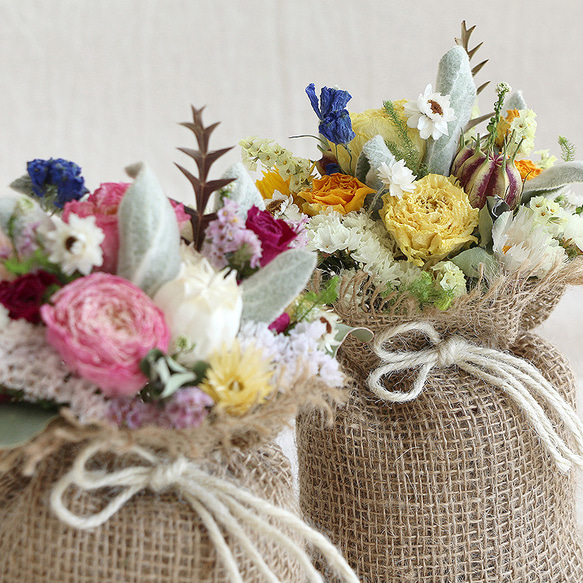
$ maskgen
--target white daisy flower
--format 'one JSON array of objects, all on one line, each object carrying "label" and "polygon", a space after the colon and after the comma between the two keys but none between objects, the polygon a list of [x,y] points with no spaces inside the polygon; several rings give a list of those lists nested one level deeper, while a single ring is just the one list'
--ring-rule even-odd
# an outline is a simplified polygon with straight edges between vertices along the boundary
[{"label": "white daisy flower", "polygon": [[398,198],[402,198],[404,192],[413,192],[415,189],[414,183],[415,177],[412,171],[406,167],[404,160],[399,160],[387,165],[384,161],[377,170],[377,176],[389,190],[389,194]]},{"label": "white daisy flower", "polygon": [[405,104],[404,109],[405,114],[408,118],[407,123],[409,127],[418,129],[422,139],[427,139],[431,136],[435,141],[443,135],[448,135],[448,130],[447,123],[455,120],[456,116],[454,110],[450,106],[450,97],[432,91],[432,85],[428,84],[423,94],[420,94],[416,101],[409,101]]},{"label": "white daisy flower", "polygon": [[290,221],[300,221],[305,216],[293,201],[293,196],[289,195],[285,195],[278,191],[274,191],[271,199],[265,199],[265,207],[271,212],[276,219],[286,219]]},{"label": "white daisy flower", "polygon": [[45,247],[49,253],[48,260],[59,265],[65,275],[71,275],[77,271],[84,275],[88,275],[94,267],[102,265],[103,259],[101,244],[105,237],[104,232],[95,223],[97,219],[93,216],[82,218],[74,214],[70,214],[66,223],[60,219],[54,219],[54,229],[43,233],[46,240]]},{"label": "white daisy flower", "polygon": [[566,256],[565,252],[558,242],[544,226],[536,223],[534,210],[521,206],[519,211],[515,217],[511,211],[504,212],[495,222],[492,229],[493,247],[494,254],[509,272],[523,271],[531,271],[533,276],[542,277],[554,266],[565,260]]}]

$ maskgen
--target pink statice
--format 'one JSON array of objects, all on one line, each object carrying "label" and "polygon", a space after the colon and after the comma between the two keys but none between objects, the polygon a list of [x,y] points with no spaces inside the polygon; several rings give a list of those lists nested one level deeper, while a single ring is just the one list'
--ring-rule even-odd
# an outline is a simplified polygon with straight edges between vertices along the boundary
[{"label": "pink statice", "polygon": [[206,238],[201,251],[215,269],[219,270],[230,265],[230,259],[238,252],[248,262],[251,268],[259,267],[262,253],[261,243],[258,236],[252,231],[246,228],[245,222],[239,214],[239,206],[235,201],[227,199],[222,207],[217,213],[217,218],[209,224],[206,230]]},{"label": "pink statice", "polygon": [[145,426],[152,425],[170,429],[181,429],[196,428],[202,424],[214,402],[209,396],[197,387],[188,387],[178,390],[167,402],[144,402],[138,399],[114,399],[109,402],[106,416],[109,421],[118,426],[130,429],[138,429]]}]

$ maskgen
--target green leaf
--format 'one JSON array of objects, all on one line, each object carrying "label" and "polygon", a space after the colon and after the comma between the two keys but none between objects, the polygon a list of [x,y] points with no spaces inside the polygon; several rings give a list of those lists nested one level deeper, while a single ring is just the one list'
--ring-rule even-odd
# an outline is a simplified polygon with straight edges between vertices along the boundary
[{"label": "green leaf", "polygon": [[18,403],[9,403],[0,406],[0,448],[13,448],[24,444],[45,430],[45,429],[51,421],[59,416],[56,412],[36,408]]},{"label": "green leaf", "polygon": [[243,309],[242,320],[270,323],[280,316],[294,299],[306,286],[316,266],[317,260],[316,254],[300,249],[290,249],[277,256],[269,263],[242,283],[243,299]]},{"label": "green leaf", "polygon": [[452,162],[459,145],[459,140],[464,128],[470,119],[476,96],[476,89],[467,52],[460,46],[456,46],[448,51],[442,58],[439,64],[436,87],[436,91],[442,94],[450,96],[450,105],[455,111],[456,119],[448,124],[449,135],[443,136],[434,141],[431,137],[428,141],[425,162],[428,172],[448,176]]},{"label": "green leaf", "polygon": [[583,182],[583,161],[573,161],[553,166],[545,170],[537,176],[525,182],[521,202],[523,204],[529,201],[532,197],[542,195],[546,196],[551,195],[558,194],[571,185],[570,184]]},{"label": "green leaf", "polygon": [[9,233],[9,225],[12,218],[16,209],[17,203],[17,199],[13,197],[6,197],[0,199],[0,231],[4,232],[7,236]]},{"label": "green leaf", "polygon": [[480,265],[483,265],[483,273],[489,280],[498,273],[498,264],[494,256],[481,247],[475,247],[462,252],[450,260],[461,269],[466,277],[473,278],[478,278],[480,275]]},{"label": "green leaf", "polygon": [[180,235],[174,210],[149,166],[139,163],[125,169],[134,181],[125,194],[119,207],[118,215],[119,219],[120,246],[118,265],[118,274],[132,282],[152,297],[162,284],[175,278],[178,274],[180,266]]},{"label": "green leaf", "polygon": [[332,346],[330,353],[332,357],[336,357],[337,352],[340,347],[348,335],[352,335],[361,342],[366,343],[371,341],[375,335],[370,329],[362,327],[353,327],[343,324],[337,324],[336,327],[335,341],[339,343]]}]

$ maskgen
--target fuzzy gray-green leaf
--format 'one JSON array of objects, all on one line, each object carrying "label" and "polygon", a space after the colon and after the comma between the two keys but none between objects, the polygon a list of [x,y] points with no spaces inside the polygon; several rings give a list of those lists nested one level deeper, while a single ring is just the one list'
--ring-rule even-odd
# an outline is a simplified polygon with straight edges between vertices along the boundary
[{"label": "fuzzy gray-green leaf", "polygon": [[42,432],[52,420],[58,418],[58,413],[25,405],[15,403],[13,404],[3,404],[0,408],[0,449],[17,447],[27,442]]},{"label": "fuzzy gray-green leaf", "polygon": [[522,91],[518,90],[510,95],[506,101],[504,105],[504,109],[508,110],[513,109],[521,110],[522,109],[526,109],[527,107],[526,103],[523,96]]},{"label": "fuzzy gray-green leaf", "polygon": [[[226,187],[227,197],[237,202],[239,206],[240,211],[245,214],[252,206],[256,206],[261,210],[265,210],[265,203],[262,196],[244,165],[240,162],[230,167],[223,175],[222,178],[231,178],[235,180]],[[217,211],[222,206],[219,202],[216,207]]]},{"label": "fuzzy gray-green leaf", "polygon": [[583,182],[583,161],[572,161],[550,167],[537,176],[525,182],[521,202],[525,203],[535,196],[542,195],[553,195],[559,193],[574,183],[578,183]]},{"label": "fuzzy gray-green leaf", "polygon": [[448,124],[448,135],[440,137],[437,141],[429,138],[425,160],[429,173],[448,175],[453,160],[459,145],[459,139],[464,128],[470,119],[476,96],[476,89],[467,52],[459,45],[449,50],[442,58],[439,64],[436,87],[436,91],[442,94],[450,96],[450,105],[455,111],[456,119]]},{"label": "fuzzy gray-green leaf", "polygon": [[268,264],[243,282],[242,286],[243,294],[243,309],[242,320],[270,323],[280,316],[294,299],[306,286],[316,266],[317,257],[314,253],[299,249],[290,249],[277,256]]},{"label": "fuzzy gray-green leaf", "polygon": [[13,197],[0,198],[0,230],[6,234],[8,234],[9,224],[12,217],[16,209],[17,203],[17,199]]},{"label": "fuzzy gray-green leaf", "polygon": [[175,212],[150,168],[146,165],[140,163],[127,168],[128,174],[135,179],[123,197],[118,211],[120,240],[118,267],[118,274],[132,282],[152,296],[162,284],[176,277],[180,266],[180,236]]},{"label": "fuzzy gray-green leaf", "polygon": [[[383,184],[377,175],[377,171],[381,164],[385,163],[389,166],[396,159],[388,148],[382,136],[378,135],[371,138],[363,147],[357,165],[357,170],[356,177],[368,186],[377,190],[383,188]],[[365,159],[367,164],[363,163]]]}]

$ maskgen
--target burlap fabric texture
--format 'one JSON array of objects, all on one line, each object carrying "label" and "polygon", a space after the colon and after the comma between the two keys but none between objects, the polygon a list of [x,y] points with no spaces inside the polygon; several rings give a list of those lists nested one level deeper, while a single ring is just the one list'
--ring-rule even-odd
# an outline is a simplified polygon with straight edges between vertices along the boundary
[{"label": "burlap fabric texture", "polygon": [[[282,392],[242,417],[232,417],[223,412],[212,413],[199,428],[181,430],[147,427],[136,430],[116,429],[100,423],[82,425],[66,410],[38,437],[18,448],[0,451],[0,582],[7,583],[215,583],[280,581],[294,583],[304,580],[311,566],[304,552],[306,539],[317,544],[349,582],[357,580],[336,550],[318,533],[308,530],[299,518],[289,462],[272,440],[294,416],[300,404],[322,408],[343,394],[306,375]],[[60,504],[69,514],[56,514]],[[106,520],[99,519],[102,512],[107,512]],[[103,479],[105,486],[93,487]]]},{"label": "burlap fabric texture", "polygon": [[[156,493],[146,490],[136,495],[102,526],[87,531],[74,528],[59,520],[51,510],[49,496],[53,485],[69,467],[82,444],[68,444],[39,462],[33,475],[27,479],[15,469],[0,476],[0,570],[2,583],[189,583],[198,582],[227,583],[230,579],[217,555],[215,546],[196,512],[174,491]],[[205,470],[259,496],[280,507],[297,512],[289,462],[277,446],[267,445],[247,452],[234,450],[229,454],[222,453],[204,463]],[[301,580],[303,572],[299,565],[282,551],[280,547],[251,529],[247,533],[259,550],[268,565],[281,581],[292,583]],[[70,487],[64,500],[72,511],[81,516],[97,511],[116,491],[110,488],[91,494]],[[264,581],[255,564],[236,541],[228,541],[244,581]],[[106,456],[100,460],[101,465],[118,470],[125,463],[123,457]]]},{"label": "burlap fabric texture", "polygon": [[[301,414],[296,424],[299,463],[300,505],[306,520],[326,533],[339,547],[364,583],[571,583],[583,581],[583,551],[575,513],[575,486],[573,474],[560,472],[520,410],[496,388],[456,367],[431,370],[423,392],[412,402],[391,405],[378,399],[368,388],[367,377],[380,361],[369,347],[350,339],[340,353],[345,369],[352,377],[352,391],[348,404],[338,407],[332,428],[316,412]],[[476,292],[446,313],[429,312],[422,315],[445,337],[455,333],[472,342],[502,350],[532,363],[572,404],[575,399],[574,381],[567,362],[554,347],[528,330],[547,316],[568,282],[580,283],[580,264],[570,272],[556,271],[542,281],[526,283],[519,278],[502,278],[485,294]],[[421,318],[414,305],[389,306],[361,277],[344,285],[337,310],[347,324],[367,326],[377,333],[399,322]],[[416,371],[406,371],[384,379],[388,389],[409,391]],[[395,340],[397,350],[423,347],[424,339],[416,336]]]}]

